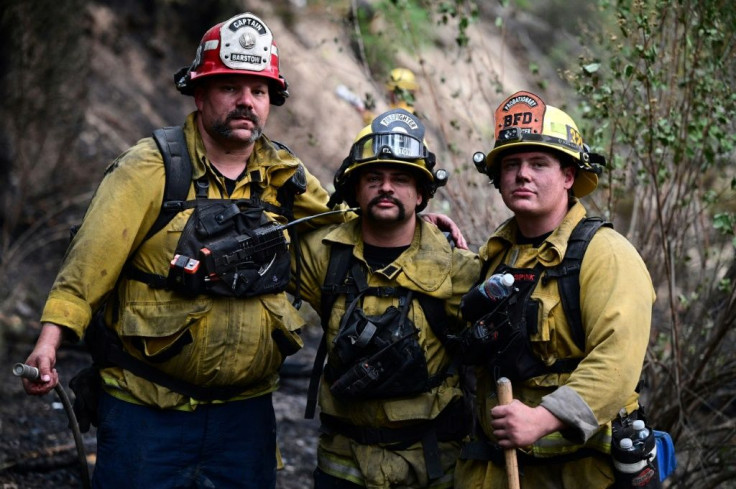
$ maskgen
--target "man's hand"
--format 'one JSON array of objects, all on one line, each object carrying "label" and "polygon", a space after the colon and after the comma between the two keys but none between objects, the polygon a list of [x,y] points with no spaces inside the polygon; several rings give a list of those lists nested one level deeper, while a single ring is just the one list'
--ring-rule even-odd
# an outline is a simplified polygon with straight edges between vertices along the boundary
[{"label": "man's hand", "polygon": [[466,241],[459,228],[454,221],[444,214],[432,213],[427,213],[420,216],[426,221],[433,224],[443,231],[449,232],[454,243],[457,248],[467,250],[468,246]]},{"label": "man's hand", "polygon": [[43,327],[35,346],[25,363],[39,369],[39,378],[36,380],[22,379],[23,385],[27,394],[32,395],[43,395],[49,392],[58,384],[59,380],[58,373],[54,367],[56,362],[56,351],[61,343],[62,335],[62,327],[51,323],[44,323]]},{"label": "man's hand", "polygon": [[520,401],[515,400],[509,404],[496,406],[491,410],[493,434],[498,440],[499,445],[503,448],[521,448],[531,445],[545,435],[563,429],[565,425],[548,410],[540,406],[533,408],[527,406]]}]

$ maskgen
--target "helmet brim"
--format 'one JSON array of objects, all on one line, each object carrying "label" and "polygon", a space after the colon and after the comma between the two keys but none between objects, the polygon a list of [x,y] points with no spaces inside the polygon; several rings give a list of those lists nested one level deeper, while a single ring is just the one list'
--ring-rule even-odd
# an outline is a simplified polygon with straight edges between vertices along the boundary
[{"label": "helmet brim", "polygon": [[572,188],[574,196],[580,198],[588,195],[596,189],[598,184],[598,176],[595,172],[582,167],[578,162],[580,158],[580,154],[564,147],[542,142],[519,141],[517,142],[511,142],[495,147],[486,157],[485,161],[486,167],[486,171],[489,176],[497,175],[500,170],[499,166],[501,157],[511,152],[513,153],[520,152],[526,149],[532,151],[537,150],[558,152],[570,156],[577,170],[575,180]]}]

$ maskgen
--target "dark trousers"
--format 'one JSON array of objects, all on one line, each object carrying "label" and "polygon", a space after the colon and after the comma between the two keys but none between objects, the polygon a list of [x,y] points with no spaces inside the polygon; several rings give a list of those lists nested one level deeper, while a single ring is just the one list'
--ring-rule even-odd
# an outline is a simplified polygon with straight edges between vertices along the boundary
[{"label": "dark trousers", "polygon": [[103,392],[100,399],[97,456],[97,461],[93,476],[93,487],[101,489],[146,489],[223,488],[274,489],[276,480],[276,425],[271,395],[220,404],[202,404],[191,412],[157,409],[121,401]]}]

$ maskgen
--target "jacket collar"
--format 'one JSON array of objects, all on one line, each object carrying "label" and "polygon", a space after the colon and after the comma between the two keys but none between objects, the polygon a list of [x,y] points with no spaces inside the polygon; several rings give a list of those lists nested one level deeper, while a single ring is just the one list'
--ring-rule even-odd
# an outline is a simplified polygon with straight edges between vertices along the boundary
[{"label": "jacket collar", "polygon": [[[553,266],[561,262],[566,251],[570,235],[575,227],[586,215],[586,211],[580,200],[574,199],[573,204],[560,224],[544,242],[539,246],[538,255],[540,263],[545,266]],[[490,257],[495,257],[516,244],[518,229],[515,219],[511,218],[501,225],[480,250],[479,254],[485,261]]]},{"label": "jacket collar", "polygon": [[[272,141],[265,135],[261,135],[255,142],[253,151],[250,156],[247,163],[247,170],[249,175],[258,171],[261,182],[267,180],[266,175],[273,178],[272,171],[299,166],[299,160],[285,148],[276,147]],[[210,165],[201,135],[196,123],[197,110],[187,116],[183,128],[189,153],[193,158],[193,179],[198,179],[204,175]],[[280,179],[287,179],[292,175],[278,172],[280,177],[275,179],[280,181],[269,180],[274,186],[279,187],[282,183]]]},{"label": "jacket collar", "polygon": [[[418,289],[428,293],[439,291],[441,287],[448,285],[452,263],[452,253],[449,243],[444,235],[435,227],[418,218],[414,236],[408,249],[395,261],[385,268],[374,273],[384,276],[387,280],[395,280],[398,285],[413,289]],[[364,264],[364,244],[361,238],[360,218],[356,218],[332,230],[324,237],[323,242],[328,243],[340,243],[353,246],[353,255]]]}]

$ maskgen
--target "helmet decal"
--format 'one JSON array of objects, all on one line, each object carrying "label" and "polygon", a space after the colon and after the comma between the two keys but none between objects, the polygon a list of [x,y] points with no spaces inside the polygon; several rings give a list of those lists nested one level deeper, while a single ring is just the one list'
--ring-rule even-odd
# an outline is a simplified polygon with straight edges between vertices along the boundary
[{"label": "helmet decal", "polygon": [[499,160],[510,151],[532,151],[551,150],[573,161],[578,170],[573,188],[574,196],[581,197],[590,193],[596,188],[598,181],[597,175],[605,164],[605,157],[590,152],[572,118],[565,112],[555,107],[546,105],[540,97],[530,92],[520,91],[510,96],[497,107],[495,114],[495,142],[490,152],[484,157],[482,153],[475,155],[473,161],[478,170],[488,175],[496,186],[498,185]]},{"label": "helmet decal", "polygon": [[270,30],[257,18],[251,14],[245,14],[231,19],[224,24],[220,31],[222,45],[220,49],[220,56],[224,65],[234,70],[261,71],[268,67],[271,56],[271,46],[273,42],[273,37]]},{"label": "helmet decal", "polygon": [[414,115],[403,109],[394,109],[383,114],[375,119],[371,124],[371,128],[374,133],[387,132],[403,132],[412,136],[420,141],[424,140],[424,134],[425,130],[423,124],[420,124]]},{"label": "helmet decal", "polygon": [[567,141],[580,148],[583,148],[584,143],[581,135],[577,129],[567,124],[566,126]]},{"label": "helmet decal", "polygon": [[537,96],[528,92],[518,92],[505,101],[496,111],[496,140],[511,139],[510,134],[506,129],[516,127],[520,128],[520,133],[537,134],[543,133],[543,124],[546,108],[546,104]]}]

